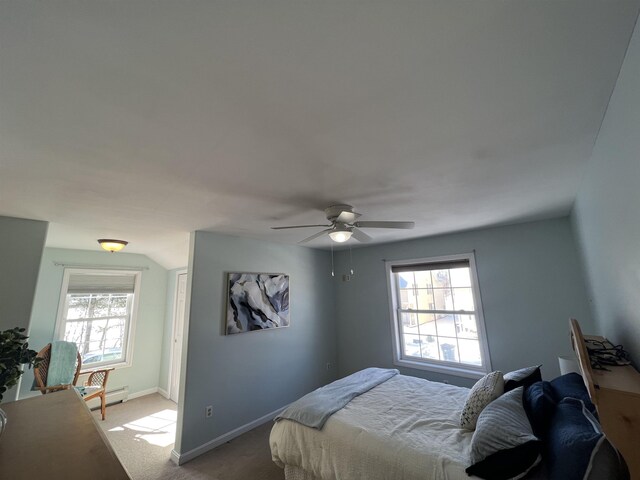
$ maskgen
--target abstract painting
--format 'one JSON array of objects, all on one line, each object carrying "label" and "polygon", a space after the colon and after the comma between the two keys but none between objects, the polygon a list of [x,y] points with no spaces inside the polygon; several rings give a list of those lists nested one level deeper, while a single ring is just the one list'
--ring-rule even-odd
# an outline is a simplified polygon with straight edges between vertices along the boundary
[{"label": "abstract painting", "polygon": [[226,335],[289,326],[289,276],[284,274],[254,273],[228,273],[228,298]]}]

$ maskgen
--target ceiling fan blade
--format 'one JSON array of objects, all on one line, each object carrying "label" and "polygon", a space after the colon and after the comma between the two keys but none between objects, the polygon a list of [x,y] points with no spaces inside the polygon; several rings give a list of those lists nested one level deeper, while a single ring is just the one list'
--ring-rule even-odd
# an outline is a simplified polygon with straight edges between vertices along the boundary
[{"label": "ceiling fan blade", "polygon": [[332,230],[330,228],[321,231],[317,233],[298,242],[299,244],[306,243],[319,237],[325,234],[330,231]]},{"label": "ceiling fan blade", "polygon": [[413,229],[416,223],[412,222],[390,221],[363,221],[361,222],[355,222],[354,225],[355,227],[364,228],[383,228],[406,229]]},{"label": "ceiling fan blade", "polygon": [[353,238],[354,238],[359,241],[364,243],[368,242],[372,240],[372,237],[371,237],[362,231],[356,228],[353,228],[352,233]]},{"label": "ceiling fan blade", "polygon": [[335,222],[339,223],[352,224],[361,214],[353,212],[347,211],[342,211],[335,220]]},{"label": "ceiling fan blade", "polygon": [[282,229],[293,229],[298,228],[319,227],[329,227],[332,225],[322,224],[319,224],[315,225],[303,225],[289,226],[285,226],[271,227],[271,229],[279,230]]}]

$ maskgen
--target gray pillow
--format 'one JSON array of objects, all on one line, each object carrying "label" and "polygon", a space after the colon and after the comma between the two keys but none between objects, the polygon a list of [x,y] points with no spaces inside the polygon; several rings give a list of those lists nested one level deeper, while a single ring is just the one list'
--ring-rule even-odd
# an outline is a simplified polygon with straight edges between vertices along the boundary
[{"label": "gray pillow", "polygon": [[540,369],[542,365],[532,366],[523,368],[504,374],[504,390],[507,392],[521,386],[527,387],[538,381],[542,380]]},{"label": "gray pillow", "polygon": [[524,387],[519,387],[506,393],[492,402],[483,410],[478,419],[471,445],[471,466],[466,469],[467,474],[494,480],[521,478],[540,461],[542,445],[540,440],[534,435],[522,402]]}]

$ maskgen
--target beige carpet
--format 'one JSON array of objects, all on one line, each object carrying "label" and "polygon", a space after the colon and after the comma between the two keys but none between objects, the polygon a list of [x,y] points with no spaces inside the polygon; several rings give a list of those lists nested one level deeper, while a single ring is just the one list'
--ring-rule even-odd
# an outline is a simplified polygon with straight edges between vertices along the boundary
[{"label": "beige carpet", "polygon": [[107,407],[107,418],[103,423],[100,419],[99,410],[93,412],[97,421],[105,432],[114,450],[129,473],[134,480],[185,479],[248,480],[284,480],[284,472],[272,462],[268,443],[271,421],[179,467],[169,459],[175,436],[176,404],[157,394],[154,394]]}]

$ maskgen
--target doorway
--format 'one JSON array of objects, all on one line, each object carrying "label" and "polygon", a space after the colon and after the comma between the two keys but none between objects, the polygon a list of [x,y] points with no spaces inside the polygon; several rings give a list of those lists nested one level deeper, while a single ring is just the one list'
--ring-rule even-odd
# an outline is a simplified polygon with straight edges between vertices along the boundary
[{"label": "doorway", "polygon": [[178,404],[180,379],[180,371],[182,352],[182,345],[184,325],[186,310],[187,271],[182,271],[177,274],[176,283],[173,321],[171,343],[171,356],[169,376],[169,398]]}]

